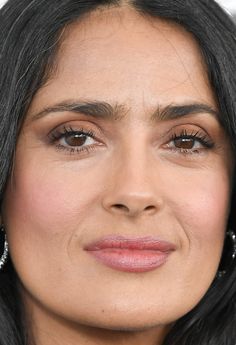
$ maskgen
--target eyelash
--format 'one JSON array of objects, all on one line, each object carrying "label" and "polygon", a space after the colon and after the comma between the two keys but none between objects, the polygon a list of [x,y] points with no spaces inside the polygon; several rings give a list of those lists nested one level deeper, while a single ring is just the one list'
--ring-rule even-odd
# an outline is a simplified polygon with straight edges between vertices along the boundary
[{"label": "eyelash", "polygon": [[[61,139],[68,137],[72,137],[76,135],[83,137],[91,138],[95,140],[96,140],[96,136],[94,132],[93,131],[82,129],[84,128],[74,130],[71,126],[67,127],[65,126],[61,129],[57,129],[49,134],[49,139],[51,144],[54,145]],[[70,154],[79,154],[85,152],[83,153],[88,153],[96,149],[95,144],[93,145],[77,147],[68,147],[61,144],[56,144],[56,149],[60,151],[66,151]]]},{"label": "eyelash", "polygon": [[[213,149],[215,145],[213,141],[204,133],[200,131],[196,131],[192,130],[193,131],[189,132],[185,129],[184,129],[178,134],[174,133],[168,141],[168,143],[176,141],[177,140],[192,140],[199,143],[203,146],[203,149],[208,150]],[[199,154],[202,149],[195,149],[175,148],[171,148],[172,151],[182,154]]]},{"label": "eyelash", "polygon": [[[65,146],[59,143],[58,143],[61,139],[76,136],[80,136],[86,138],[86,140],[89,138],[96,140],[96,134],[92,131],[86,130],[82,128],[74,130],[71,126],[64,126],[63,128],[57,129],[49,134],[48,136],[51,144],[56,146],[56,149],[60,151],[66,151],[70,154],[74,154],[89,153],[92,151],[94,151],[99,144],[95,144],[84,146],[79,147],[75,147]],[[173,152],[184,155],[195,154],[199,154],[202,148],[196,149],[191,148],[191,149],[172,147],[170,147],[170,143],[179,140],[192,140],[193,142],[197,142],[203,146],[203,150],[208,150],[214,148],[214,142],[204,133],[200,131],[195,131],[193,130],[190,132],[185,129],[183,129],[179,134],[173,133],[165,146],[166,147]]]}]

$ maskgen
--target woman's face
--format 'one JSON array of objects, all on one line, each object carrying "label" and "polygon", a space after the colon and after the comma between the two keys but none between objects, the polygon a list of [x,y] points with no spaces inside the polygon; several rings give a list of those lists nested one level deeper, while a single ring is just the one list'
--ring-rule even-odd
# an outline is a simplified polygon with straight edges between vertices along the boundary
[{"label": "woman's face", "polygon": [[207,79],[207,73],[198,47],[191,35],[178,26],[158,19],[148,19],[128,9],[109,9],[95,12],[70,28],[65,34],[58,55],[55,73],[48,82],[36,95],[29,110],[18,141],[13,173],[6,190],[2,216],[6,228],[12,260],[22,283],[22,292],[35,320],[47,320],[47,325],[60,316],[60,321],[109,329],[142,329],[169,324],[191,310],[205,294],[215,276],[221,255],[228,215],[233,164],[229,143],[217,117],[217,104]]}]

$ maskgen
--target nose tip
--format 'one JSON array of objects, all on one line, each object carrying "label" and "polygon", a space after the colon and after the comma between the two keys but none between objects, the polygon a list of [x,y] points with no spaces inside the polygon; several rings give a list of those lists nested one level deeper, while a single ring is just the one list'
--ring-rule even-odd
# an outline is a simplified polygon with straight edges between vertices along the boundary
[{"label": "nose tip", "polygon": [[137,217],[143,215],[153,215],[164,207],[164,201],[163,186],[161,182],[161,172],[157,168],[146,149],[139,147],[139,151],[135,146],[129,145],[123,153],[122,159],[118,160],[112,165],[104,185],[106,186],[101,196],[103,207],[106,211],[115,215],[120,215],[132,217]]},{"label": "nose tip", "polygon": [[117,203],[108,202],[108,199],[105,205],[105,209],[114,214],[121,215],[125,215],[131,217],[136,217],[142,214],[143,215],[152,215],[156,213],[160,207],[161,206],[154,202],[154,200],[150,200],[150,198],[142,196],[130,196],[124,200],[124,197],[122,201],[121,201]]}]

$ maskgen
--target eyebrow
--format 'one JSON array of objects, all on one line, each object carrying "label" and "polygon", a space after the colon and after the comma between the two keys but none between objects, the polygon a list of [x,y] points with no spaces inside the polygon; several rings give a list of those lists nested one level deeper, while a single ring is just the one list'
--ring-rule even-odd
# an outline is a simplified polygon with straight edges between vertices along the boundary
[{"label": "eyebrow", "polygon": [[[106,102],[91,101],[87,102],[79,101],[66,101],[57,104],[53,106],[45,108],[41,111],[31,116],[33,121],[40,119],[48,115],[53,113],[64,112],[73,112],[85,115],[91,117],[104,119],[109,120],[119,120],[123,119],[129,110],[124,104],[118,104],[112,105]],[[218,112],[212,107],[206,104],[202,103],[192,103],[190,104],[171,104],[163,107],[159,105],[156,109],[151,116],[151,122],[164,121],[171,120],[187,116],[198,114],[206,113],[212,115],[220,121]]]},{"label": "eyebrow", "polygon": [[153,121],[158,120],[162,121],[166,120],[170,120],[192,115],[205,113],[212,115],[217,119],[219,120],[219,114],[217,110],[216,110],[212,107],[206,104],[202,103],[192,103],[190,104],[184,104],[176,105],[172,104],[162,108],[157,108],[157,109],[153,114],[151,118]]}]

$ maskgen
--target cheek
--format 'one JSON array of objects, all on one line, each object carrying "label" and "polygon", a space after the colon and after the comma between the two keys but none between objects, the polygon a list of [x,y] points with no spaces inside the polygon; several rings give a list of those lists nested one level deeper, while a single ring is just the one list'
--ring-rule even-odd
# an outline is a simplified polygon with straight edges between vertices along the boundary
[{"label": "cheek", "polygon": [[[94,204],[99,196],[98,180],[101,175],[95,174],[92,179],[89,175],[72,169],[56,165],[52,166],[45,164],[46,168],[43,168],[35,163],[28,164],[21,161],[21,165],[15,165],[15,173],[7,187],[3,207],[4,222],[6,227],[12,258],[20,274],[26,263],[22,256],[22,251],[27,252],[27,256],[35,261],[34,265],[43,271],[44,269],[48,270],[47,264],[49,259],[60,268],[65,261],[68,262],[68,247],[71,238],[75,232],[79,235],[83,232],[80,225],[83,220],[88,218],[92,211]],[[40,265],[36,262],[40,259]],[[27,165],[27,169],[23,167]]]},{"label": "cheek", "polygon": [[[41,234],[50,229],[52,232],[56,230],[55,227],[66,215],[68,207],[73,205],[68,205],[68,200],[67,195],[69,191],[61,183],[61,187],[56,175],[53,179],[49,178],[45,179],[37,174],[31,174],[30,171],[26,174],[21,174],[17,173],[17,179],[14,179],[13,184],[8,186],[4,203],[5,207],[5,215],[9,209],[11,214],[15,215],[14,219],[10,219],[10,214],[7,218],[11,222],[16,222],[22,224],[22,229],[26,230],[29,225],[33,225],[35,226],[29,230],[32,232],[34,228],[40,227]],[[13,226],[16,230],[18,227]]]},{"label": "cheek", "polygon": [[68,229],[73,221],[80,219],[80,217],[94,201],[97,197],[98,193],[97,180],[94,185],[90,183],[95,179],[84,178],[80,179],[82,174],[78,171],[74,172],[66,168],[57,167],[55,168],[49,166],[43,171],[39,166],[27,167],[27,169],[15,169],[15,174],[16,178],[13,177],[13,181],[9,182],[4,203],[5,210],[9,210],[11,214],[16,214],[15,221],[25,224],[34,223],[34,227],[41,227],[42,233],[46,231],[57,232],[59,228],[63,228],[62,224],[68,224]]},{"label": "cheek", "polygon": [[204,180],[204,178],[198,178],[192,186],[183,193],[185,197],[182,202],[179,203],[179,208],[185,222],[189,229],[197,228],[198,232],[193,235],[199,236],[203,236],[207,239],[209,237],[217,237],[225,227],[229,210],[229,201],[230,189],[228,179],[213,174],[210,178]]},{"label": "cheek", "polygon": [[[196,172],[182,178],[182,182],[171,187],[175,192],[175,196],[170,200],[169,204],[176,220],[178,221],[182,234],[183,242],[190,259],[189,263],[191,264],[191,260],[202,263],[203,266],[199,265],[195,266],[203,273],[205,268],[206,277],[208,270],[213,272],[217,269],[221,254],[228,219],[230,200],[230,187],[229,177],[226,171],[222,171],[222,168],[219,167],[214,170],[196,174]],[[211,271],[209,268],[211,265]]]}]

